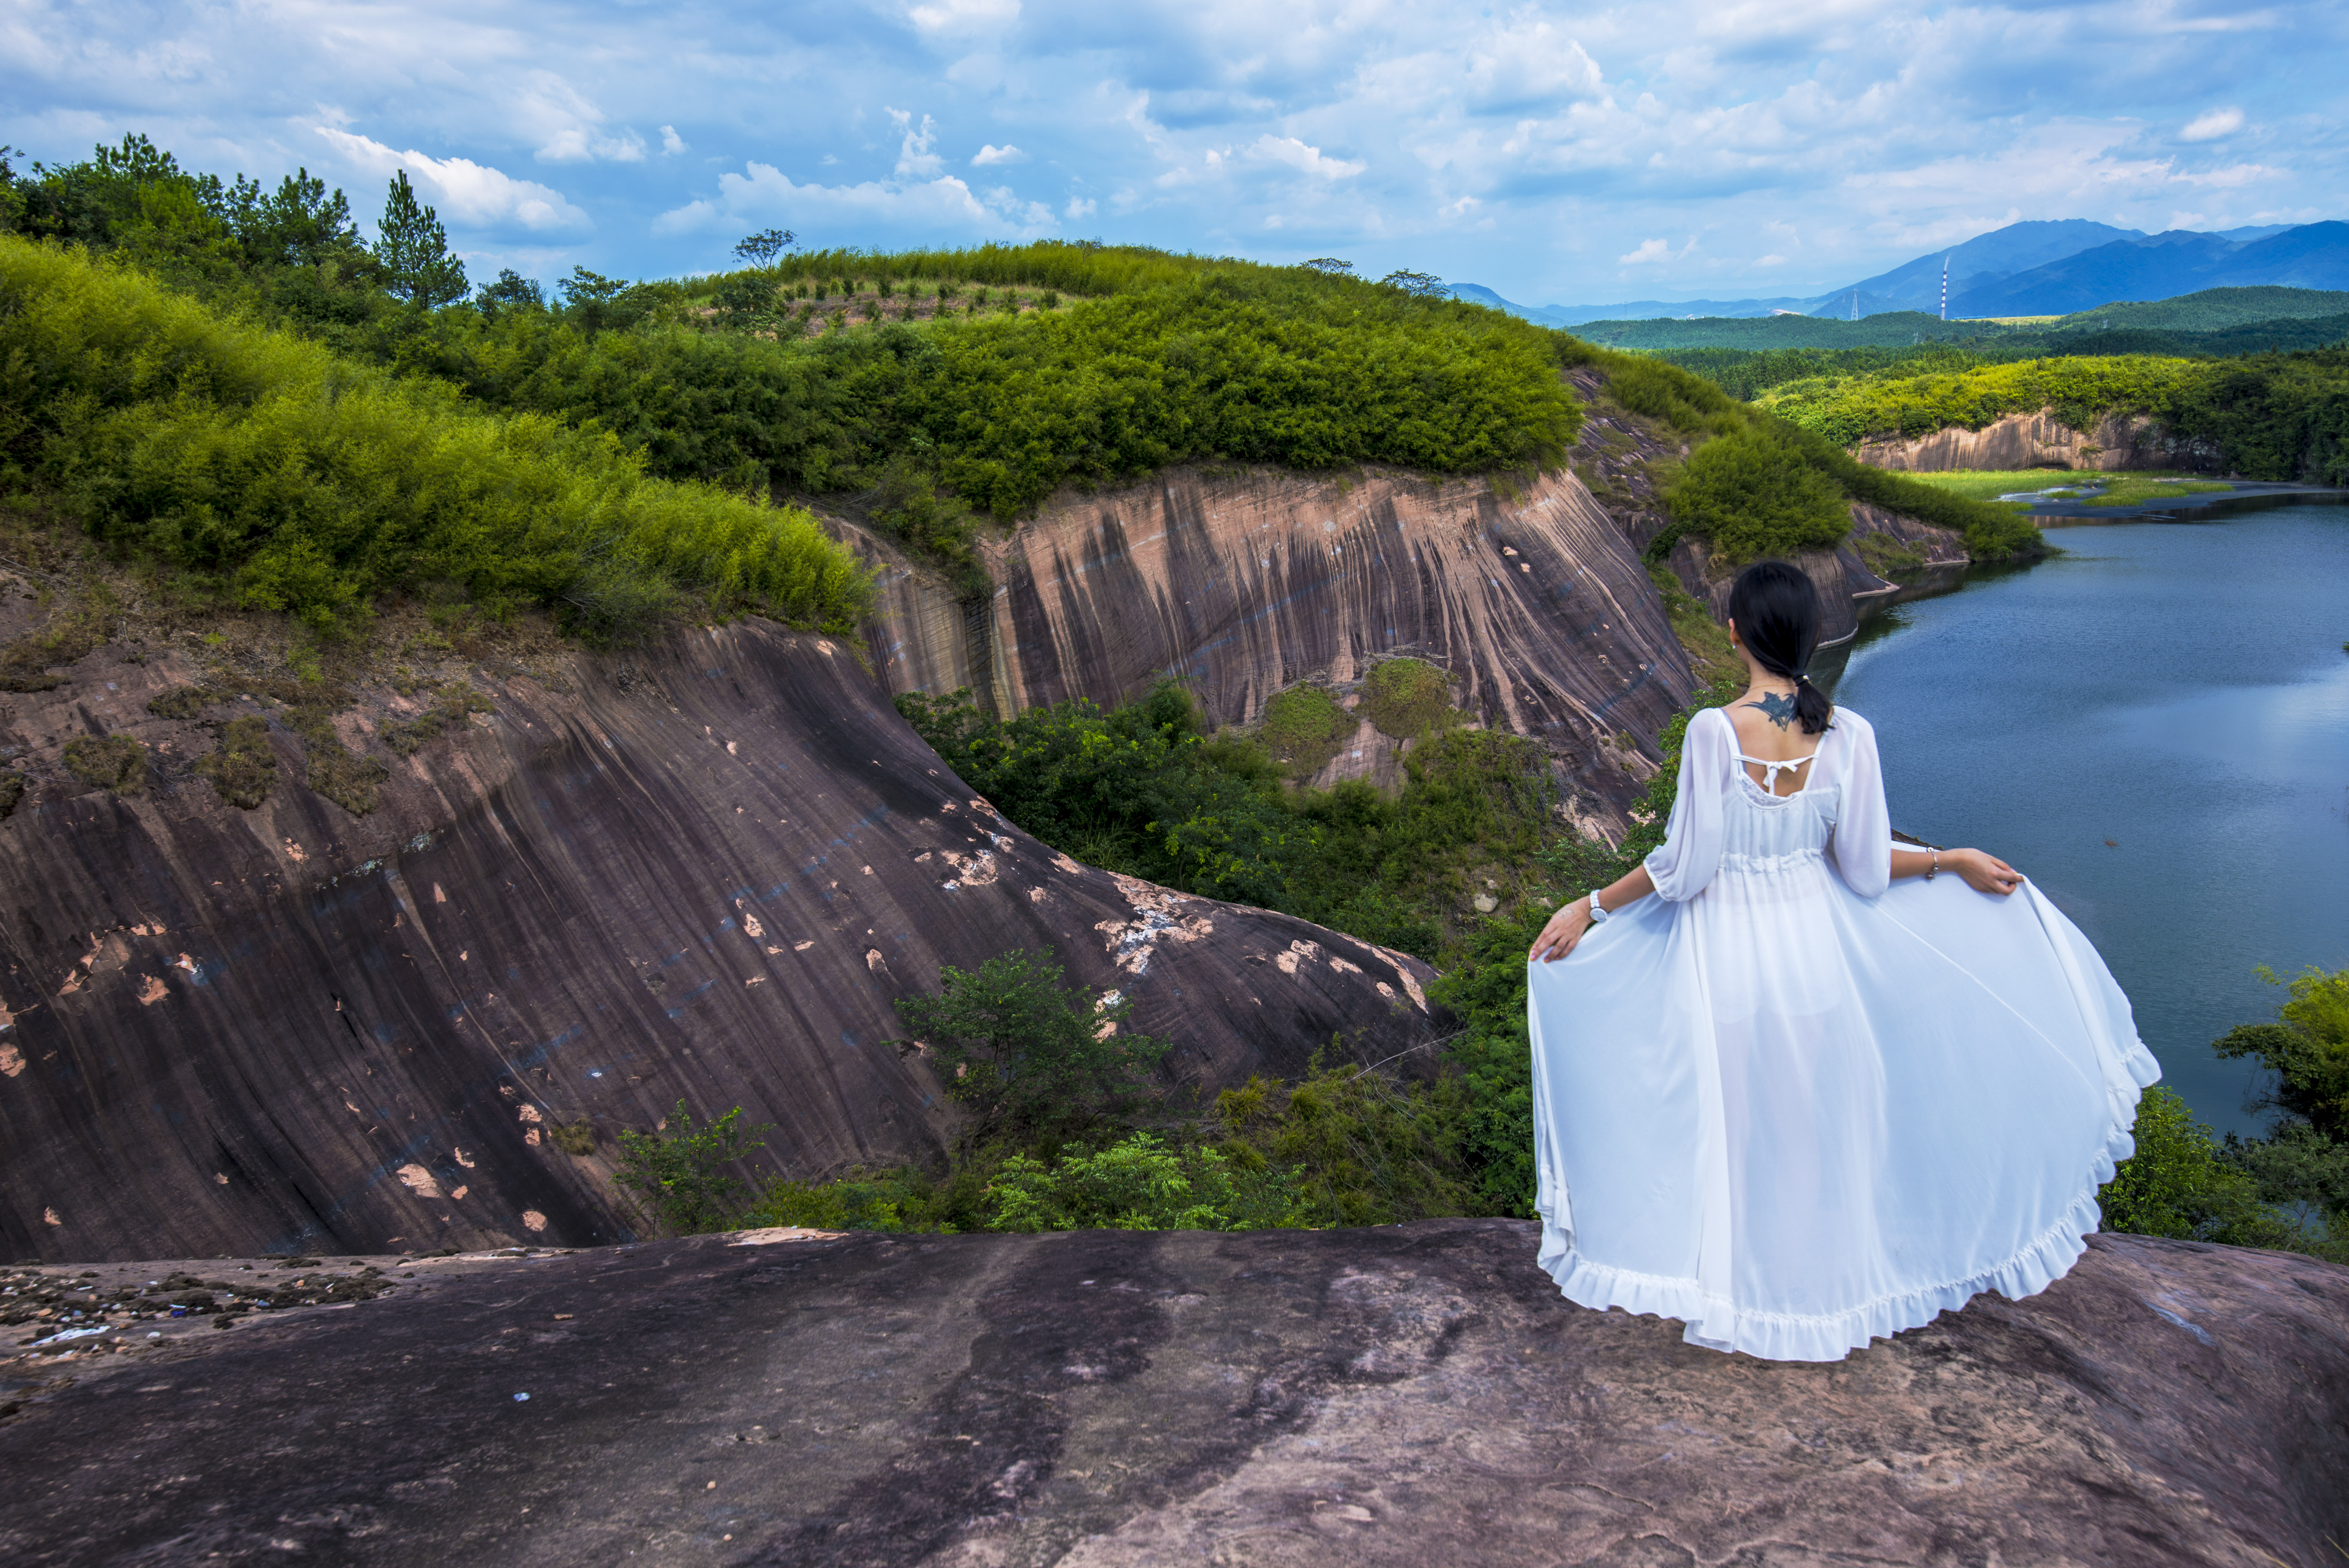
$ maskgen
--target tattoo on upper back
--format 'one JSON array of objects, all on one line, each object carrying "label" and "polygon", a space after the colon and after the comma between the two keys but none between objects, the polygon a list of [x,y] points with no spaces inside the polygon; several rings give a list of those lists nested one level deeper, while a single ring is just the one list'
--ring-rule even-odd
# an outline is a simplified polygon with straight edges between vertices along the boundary
[{"label": "tattoo on upper back", "polygon": [[1796,704],[1794,696],[1765,693],[1758,700],[1744,705],[1760,708],[1770,722],[1782,729],[1786,728],[1795,716]]}]

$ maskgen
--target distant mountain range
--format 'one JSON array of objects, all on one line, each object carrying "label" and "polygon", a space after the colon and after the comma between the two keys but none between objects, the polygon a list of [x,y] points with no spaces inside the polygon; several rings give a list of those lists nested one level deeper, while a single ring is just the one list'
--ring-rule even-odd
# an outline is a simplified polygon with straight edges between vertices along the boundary
[{"label": "distant mountain range", "polygon": [[1547,325],[1570,327],[1598,321],[1759,317],[1786,313],[1842,317],[1910,311],[1939,315],[1943,260],[1949,261],[1951,318],[2071,315],[2117,301],[2153,301],[2215,288],[2271,285],[2323,290],[2349,289],[2349,224],[2338,222],[2242,228],[2215,232],[2176,231],[2149,234],[2083,220],[2019,222],[1918,258],[1885,273],[1815,298],[1631,302],[1584,306],[1519,305],[1476,284],[1454,285],[1454,294]]}]

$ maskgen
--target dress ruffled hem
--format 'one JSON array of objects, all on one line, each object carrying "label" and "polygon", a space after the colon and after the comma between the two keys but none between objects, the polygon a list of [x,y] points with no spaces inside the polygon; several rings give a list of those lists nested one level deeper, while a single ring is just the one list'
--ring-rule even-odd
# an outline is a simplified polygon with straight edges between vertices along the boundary
[{"label": "dress ruffled hem", "polygon": [[1975,1295],[1992,1290],[2012,1301],[2036,1295],[2064,1275],[2085,1250],[2085,1237],[2101,1227],[2095,1190],[2112,1177],[2114,1161],[2127,1158],[2133,1143],[2124,1127],[2095,1152],[2096,1177],[2053,1223],[2011,1259],[1966,1278],[1885,1297],[1837,1313],[1808,1315],[1740,1309],[1731,1299],[1706,1291],[1697,1280],[1638,1274],[1599,1264],[1574,1252],[1571,1235],[1545,1212],[1539,1265],[1555,1279],[1567,1299],[1597,1311],[1611,1308],[1682,1321],[1686,1343],[1725,1352],[1742,1352],[1767,1360],[1834,1362],[1879,1338],[1930,1323],[1943,1311],[1960,1309]]}]

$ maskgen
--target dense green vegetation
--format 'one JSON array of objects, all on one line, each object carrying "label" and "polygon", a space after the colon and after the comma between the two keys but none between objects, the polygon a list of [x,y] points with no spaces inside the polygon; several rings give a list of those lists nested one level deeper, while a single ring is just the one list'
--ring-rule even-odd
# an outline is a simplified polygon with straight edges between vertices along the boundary
[{"label": "dense green vegetation", "polygon": [[2156,303],[2123,302],[2059,317],[1947,319],[1924,312],[1886,312],[1852,321],[1829,315],[1593,322],[1575,329],[1583,337],[1607,346],[1683,356],[1801,352],[1857,353],[1890,350],[1930,354],[1954,348],[1992,360],[2113,352],[2225,355],[2266,349],[2328,346],[2349,335],[2349,293],[2266,286],[2207,290]]},{"label": "dense green vegetation", "polygon": [[318,340],[346,357],[457,387],[485,407],[602,431],[653,477],[838,500],[951,567],[968,565],[971,515],[1016,516],[1063,484],[1115,481],[1195,457],[1268,461],[1310,469],[1380,461],[1447,474],[1518,469],[1556,460],[1575,433],[1578,411],[1556,375],[1559,341],[1547,330],[1415,288],[1314,270],[1061,242],[936,253],[789,252],[781,233],[744,242],[752,267],[689,282],[633,284],[576,269],[548,301],[536,283],[508,273],[448,309],[462,281],[433,213],[396,181],[375,248],[360,243],[343,195],[299,176],[265,198],[254,181],[191,174],[140,137],[82,163],[16,175],[0,158],[0,227],[132,261],[181,292]]},{"label": "dense green vegetation", "polygon": [[2148,414],[2176,437],[2208,441],[2217,448],[2223,469],[2254,479],[2349,482],[2349,347],[2211,360],[2124,356],[2032,360],[1918,375],[1891,370],[1787,382],[1760,396],[1756,406],[1839,447],[1871,438],[1912,438],[1951,427],[1978,429],[2006,415],[2050,408],[2064,425],[2085,432],[2106,414]]},{"label": "dense green vegetation", "polygon": [[1163,685],[1142,701],[1107,714],[1084,702],[1030,710],[1004,722],[985,717],[963,696],[900,696],[898,708],[957,772],[1020,826],[1089,862],[1193,892],[1286,911],[1432,960],[1446,947],[1475,879],[1491,876],[1514,896],[1523,866],[1556,834],[1547,759],[1535,743],[1483,730],[1443,729],[1407,754],[1405,784],[1393,799],[1360,781],[1320,791],[1288,788],[1295,766],[1280,758],[1292,739],[1201,734],[1194,705],[1178,686]]},{"label": "dense green vegetation", "polygon": [[1684,532],[1713,539],[1731,562],[1817,548],[1841,539],[1828,491],[1958,531],[1975,560],[1997,560],[2034,553],[2044,548],[2037,530],[2012,509],[1991,505],[1857,462],[1836,443],[1754,405],[1741,403],[1699,375],[1659,359],[1577,345],[1575,358],[1606,372],[1608,396],[1632,412],[1654,419],[1697,442],[1685,467],[1662,488],[1673,521],[1648,546],[1651,558],[1661,559]]},{"label": "dense green vegetation", "polygon": [[2172,1092],[2158,1088],[2148,1090],[2137,1120],[2138,1150],[2101,1194],[2106,1227],[2176,1238],[2302,1251],[2349,1263],[2349,969],[2327,973],[2313,968],[2290,981],[2274,1021],[2236,1026],[2213,1045],[2220,1057],[2255,1059],[2271,1077],[2252,1109],[2274,1112],[2267,1136],[2216,1140]]},{"label": "dense green vegetation", "polygon": [[[374,248],[361,244],[343,195],[299,175],[264,197],[256,182],[191,174],[135,137],[82,164],[0,175],[0,225],[135,262],[180,292],[305,336],[406,381],[451,386],[485,408],[603,433],[650,477],[813,498],[862,515],[981,592],[973,540],[982,520],[1014,518],[1063,485],[1115,482],[1187,459],[1260,460],[1309,469],[1386,461],[1425,472],[1516,472],[1559,460],[1580,417],[1556,370],[1591,356],[1576,339],[1443,296],[1413,276],[1373,284],[1332,265],[1292,269],[1126,248],[1055,243],[895,253],[795,250],[779,231],[745,240],[743,269],[686,282],[630,283],[576,269],[548,299],[535,282],[507,273],[464,299],[436,216],[396,181]],[[1713,457],[1714,506],[1690,508],[1692,528],[1726,528],[1737,552],[1798,549],[1771,521],[1785,509],[1755,491],[1745,510],[1722,502],[1737,472],[1780,472],[1784,463],[1733,464]],[[1646,399],[1702,438],[1754,421],[1733,405],[1700,407],[1694,377]],[[1772,438],[1849,495],[1885,486],[1781,435]],[[2006,522],[1951,516],[1987,555],[2033,547]],[[1640,362],[1610,356],[1617,377],[1638,378]]]},{"label": "dense green vegetation", "polygon": [[613,437],[537,416],[496,415],[468,407],[450,388],[352,362],[288,333],[243,322],[90,255],[0,234],[0,483],[60,503],[111,548],[181,572],[188,585],[243,607],[285,611],[321,633],[351,627],[384,593],[452,583],[492,612],[526,602],[550,605],[589,632],[625,632],[672,609],[689,593],[716,609],[755,608],[793,624],[847,628],[870,602],[865,573],[802,511],[761,506],[703,484],[655,480]]}]

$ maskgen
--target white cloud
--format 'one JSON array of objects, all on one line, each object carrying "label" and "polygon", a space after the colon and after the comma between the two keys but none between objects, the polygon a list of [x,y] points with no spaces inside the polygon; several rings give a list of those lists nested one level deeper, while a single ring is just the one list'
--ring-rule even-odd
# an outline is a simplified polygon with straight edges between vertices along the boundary
[{"label": "white cloud", "polygon": [[1092,199],[1078,198],[1071,196],[1064,208],[1065,216],[1071,222],[1093,216],[1097,210],[1097,201]]},{"label": "white cloud", "polygon": [[771,165],[751,160],[742,174],[723,173],[717,198],[694,201],[661,214],[652,224],[656,234],[721,232],[729,226],[782,222],[799,229],[811,244],[864,243],[876,228],[901,233],[930,233],[948,237],[1025,237],[1053,226],[1051,211],[1039,203],[1023,203],[1006,187],[976,195],[962,180],[950,176],[913,183],[871,181],[850,185],[802,184]]},{"label": "white cloud", "polygon": [[361,170],[388,180],[396,169],[407,168],[427,203],[435,207],[448,222],[461,226],[488,227],[512,222],[534,231],[590,228],[588,215],[552,189],[460,158],[436,160],[416,150],[399,151],[367,137],[322,125],[316,131]]},{"label": "white cloud", "polygon": [[974,166],[984,167],[1024,162],[1028,160],[1028,155],[1017,147],[1008,144],[999,148],[988,143],[970,160]]},{"label": "white cloud", "polygon": [[2180,139],[2189,142],[2202,142],[2223,138],[2240,129],[2246,119],[2241,110],[2236,108],[2225,108],[2206,112],[2188,123],[2179,133]]},{"label": "white cloud", "polygon": [[900,180],[936,177],[943,170],[943,160],[936,152],[936,133],[933,118],[924,114],[918,129],[913,127],[911,112],[889,108],[885,111],[895,120],[903,134],[900,153],[894,171]]},{"label": "white cloud", "polygon": [[1630,266],[1670,263],[1685,258],[1695,249],[1696,240],[1692,237],[1679,253],[1672,250],[1668,241],[1659,238],[1647,239],[1634,250],[1617,258],[1618,265]]},{"label": "white cloud", "polygon": [[936,0],[932,4],[915,5],[906,14],[916,28],[926,33],[959,32],[1009,25],[1018,19],[1021,10],[1019,0]]},{"label": "white cloud", "polygon": [[[1258,138],[1250,150],[1258,158],[1288,165],[1309,174],[1326,179],[1342,179],[1360,174],[1368,167],[1367,162],[1340,160],[1325,157],[1319,150],[1292,137],[1277,137],[1267,134]],[[1212,161],[1216,156],[1211,152],[1209,157]]]},{"label": "white cloud", "polygon": [[[8,0],[0,22],[0,138],[55,162],[142,130],[194,168],[274,179],[322,156],[316,127],[365,132],[380,152],[344,148],[328,159],[368,211],[390,166],[405,166],[447,218],[502,226],[469,245],[545,244],[554,264],[647,276],[710,263],[708,234],[652,224],[697,195],[728,225],[717,174],[750,158],[823,181],[792,188],[836,243],[946,242],[1030,232],[1032,202],[982,194],[987,182],[1049,170],[1054,222],[1085,201],[1104,239],[1269,255],[1346,253],[1373,276],[1401,266],[1485,284],[1513,298],[1570,304],[1616,300],[1624,267],[1643,293],[1816,294],[2014,220],[2083,217],[2152,231],[2183,211],[2209,229],[2334,216],[2349,206],[2349,145],[2333,77],[2304,63],[2349,57],[2349,7],[2311,0],[2085,5],[1963,0],[1891,9],[1848,0],[1515,0],[1479,9],[1371,0],[1078,7],[1058,0],[869,0],[845,6],[755,6],[743,0],[568,8],[553,26],[527,8],[413,0],[337,5],[320,0],[170,7],[105,0]],[[944,141],[1017,126],[1020,164],[940,156]],[[561,193],[502,173],[533,160],[565,181]],[[690,102],[699,144],[661,124]],[[1662,234],[1667,260],[1617,262]],[[971,189],[940,184],[957,158]],[[797,212],[749,224],[802,227]]]},{"label": "white cloud", "polygon": [[546,69],[529,72],[515,102],[517,114],[541,140],[534,155],[542,161],[642,161],[646,155],[646,143],[636,131],[623,127],[616,135],[604,131],[605,114],[561,77]]}]

